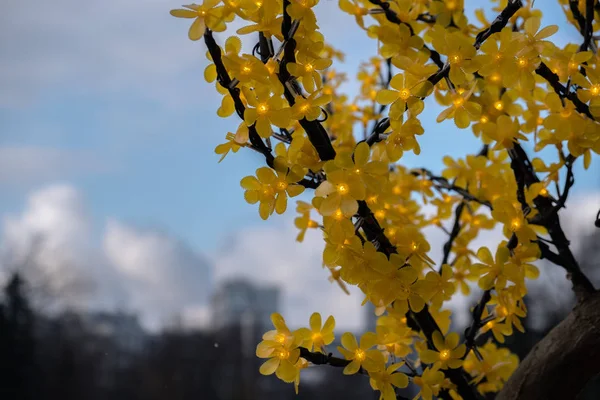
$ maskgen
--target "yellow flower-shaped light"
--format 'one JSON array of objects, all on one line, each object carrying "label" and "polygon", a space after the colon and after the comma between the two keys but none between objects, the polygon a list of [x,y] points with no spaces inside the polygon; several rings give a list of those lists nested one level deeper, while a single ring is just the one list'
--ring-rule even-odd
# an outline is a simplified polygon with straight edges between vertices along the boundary
[{"label": "yellow flower-shaped light", "polygon": [[304,328],[299,329],[298,332],[304,339],[303,346],[310,350],[324,353],[324,346],[331,344],[334,339],[334,335],[333,331],[335,327],[335,320],[333,316],[329,316],[323,325],[320,313],[313,313],[310,318],[310,329]]},{"label": "yellow flower-shaped light", "polygon": [[170,15],[181,18],[195,19],[189,29],[188,35],[191,40],[195,41],[200,39],[203,35],[207,27],[212,30],[220,33],[226,29],[225,21],[220,10],[214,8],[222,1],[218,0],[205,0],[202,4],[198,5],[199,4],[183,5],[184,9],[174,9],[170,11]]},{"label": "yellow flower-shaped light", "polygon": [[372,350],[371,348],[376,345],[377,338],[374,332],[367,332],[361,337],[359,346],[354,335],[347,332],[342,335],[341,342],[343,347],[338,346],[338,349],[346,359],[352,361],[343,369],[343,374],[350,375],[357,373],[361,367],[368,371],[376,370],[378,366],[377,360],[378,360],[382,353],[377,350]]},{"label": "yellow flower-shaped light", "polygon": [[435,331],[432,336],[434,346],[436,350],[429,349],[425,349],[420,352],[419,355],[422,362],[428,364],[437,364],[441,369],[445,369],[449,368],[453,369],[460,368],[462,364],[462,358],[466,351],[466,344],[459,344],[459,335],[454,332],[447,335],[445,339],[439,331]]}]

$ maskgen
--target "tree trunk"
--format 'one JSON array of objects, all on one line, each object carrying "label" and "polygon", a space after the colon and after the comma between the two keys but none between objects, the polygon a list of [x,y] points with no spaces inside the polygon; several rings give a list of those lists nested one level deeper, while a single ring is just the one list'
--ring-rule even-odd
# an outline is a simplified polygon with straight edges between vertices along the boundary
[{"label": "tree trunk", "polygon": [[588,381],[600,372],[600,293],[596,292],[580,301],[563,321],[553,329],[533,348],[495,399],[500,400],[526,399],[528,400],[575,399],[577,395],[585,386]]}]

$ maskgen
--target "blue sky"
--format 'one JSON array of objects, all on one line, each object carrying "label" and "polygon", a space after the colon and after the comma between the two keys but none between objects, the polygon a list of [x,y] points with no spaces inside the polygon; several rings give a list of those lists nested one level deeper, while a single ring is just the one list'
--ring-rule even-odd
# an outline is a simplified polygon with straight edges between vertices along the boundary
[{"label": "blue sky", "polygon": [[[238,123],[236,118],[224,120],[215,115],[220,100],[212,86],[203,80],[205,45],[187,40],[187,22],[170,17],[168,10],[179,6],[178,2],[146,0],[143,7],[131,0],[112,0],[82,3],[71,0],[35,1],[27,3],[9,2],[0,17],[0,149],[0,217],[25,219],[33,196],[45,188],[60,184],[75,189],[59,198],[75,196],[85,209],[83,214],[88,221],[91,247],[106,248],[107,221],[115,221],[141,237],[148,232],[160,232],[161,237],[182,243],[193,252],[214,258],[244,232],[267,229],[285,230],[294,216],[293,210],[287,217],[274,216],[267,223],[260,220],[256,207],[245,203],[239,180],[264,164],[261,157],[249,151],[241,151],[218,164],[214,149]],[[458,156],[475,152],[480,147],[469,131],[459,131],[449,122],[434,124],[438,109],[432,107],[421,118],[426,130],[420,141],[423,150],[421,157],[407,156],[403,161],[410,166],[427,166],[436,172],[442,168],[441,157],[448,153]],[[322,1],[317,10],[326,39],[347,54],[346,66],[334,65],[354,76],[359,63],[375,53],[377,44],[357,28],[352,17],[342,13],[334,1]],[[578,180],[574,193],[585,193],[597,188],[597,169],[594,164],[589,172],[577,171]],[[554,10],[548,5],[546,24],[561,20],[563,14],[553,2]],[[557,41],[579,40],[578,32],[566,28]],[[356,85],[349,84],[344,87],[350,93],[356,90]]]}]

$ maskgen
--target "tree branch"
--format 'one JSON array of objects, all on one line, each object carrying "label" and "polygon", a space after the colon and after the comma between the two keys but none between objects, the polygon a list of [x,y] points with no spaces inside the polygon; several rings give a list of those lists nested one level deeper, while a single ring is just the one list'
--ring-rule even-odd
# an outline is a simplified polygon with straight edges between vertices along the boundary
[{"label": "tree branch", "polygon": [[577,304],[571,313],[558,325],[547,334],[528,354],[497,396],[495,400],[506,400],[525,399],[529,400],[572,399],[582,390],[588,381],[600,372],[600,304],[600,293],[596,292],[592,296]]}]

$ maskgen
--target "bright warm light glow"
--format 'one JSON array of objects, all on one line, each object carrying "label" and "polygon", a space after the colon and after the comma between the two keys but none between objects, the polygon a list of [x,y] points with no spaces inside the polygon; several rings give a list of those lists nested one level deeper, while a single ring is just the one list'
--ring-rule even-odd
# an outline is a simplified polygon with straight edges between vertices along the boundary
[{"label": "bright warm light glow", "polygon": [[494,322],[492,321],[490,321],[486,323],[485,326],[488,329],[486,330],[491,330],[493,328],[494,324]]},{"label": "bright warm light glow", "polygon": [[460,56],[458,55],[454,55],[450,57],[450,59],[451,63],[455,63],[455,64],[460,62]]},{"label": "bright warm light glow", "polygon": [[446,361],[450,359],[451,353],[449,350],[445,349],[440,352],[440,358],[442,361]]},{"label": "bright warm light glow", "polygon": [[400,98],[403,100],[407,100],[410,96],[410,91],[406,89],[402,89],[399,93]]},{"label": "bright warm light glow", "polygon": [[570,61],[568,65],[569,69],[574,70],[578,68],[578,64],[573,61]]},{"label": "bright warm light glow", "polygon": [[593,96],[598,96],[600,93],[600,85],[598,84],[596,84],[591,87],[590,91]]},{"label": "bright warm light glow", "polygon": [[548,192],[546,188],[542,188],[539,193],[542,196],[547,196],[548,194]]},{"label": "bright warm light glow", "polygon": [[457,96],[453,101],[453,103],[455,107],[459,107],[463,105],[465,101],[463,97],[461,96]]},{"label": "bright warm light glow", "polygon": [[277,342],[281,344],[283,344],[285,342],[286,336],[282,333],[280,333],[276,335],[275,340]]},{"label": "bright warm light glow", "polygon": [[306,103],[304,104],[300,107],[300,109],[303,113],[304,112],[308,111],[310,107],[310,105]]},{"label": "bright warm light glow", "polygon": [[511,229],[514,231],[518,230],[521,226],[522,224],[520,219],[516,218],[511,221]]},{"label": "bright warm light glow", "polygon": [[309,63],[304,66],[304,68],[306,72],[310,72],[314,70],[314,69],[313,65]]},{"label": "bright warm light glow", "polygon": [[347,185],[345,184],[341,184],[337,186],[337,189],[340,194],[345,194],[347,193],[349,189]]},{"label": "bright warm light glow", "polygon": [[364,361],[366,357],[366,353],[361,349],[360,348],[355,351],[355,359],[359,361]]},{"label": "bright warm light glow", "polygon": [[395,186],[394,186],[392,190],[394,194],[398,195],[401,194],[402,190],[401,192],[401,187],[397,185]]},{"label": "bright warm light glow", "polygon": [[268,105],[263,103],[258,105],[257,110],[258,114],[263,115],[267,113],[269,109]]},{"label": "bright warm light glow", "polygon": [[244,74],[249,74],[252,70],[252,68],[250,66],[246,65],[242,67],[241,72]]},{"label": "bright warm light glow", "polygon": [[321,333],[317,332],[313,333],[311,337],[314,343],[316,341],[322,340],[322,336]]},{"label": "bright warm light glow", "polygon": [[415,251],[419,248],[419,247],[418,243],[414,242],[412,242],[411,247],[412,250]]},{"label": "bright warm light glow", "polygon": [[278,181],[276,185],[277,189],[280,191],[286,190],[288,186],[287,182],[283,181]]},{"label": "bright warm light glow", "polygon": [[381,219],[385,218],[385,214],[386,214],[384,210],[379,210],[374,213],[377,219]]},{"label": "bright warm light glow", "polygon": [[494,108],[499,111],[502,111],[504,107],[503,102],[501,101],[496,101],[494,104]]},{"label": "bright warm light glow", "polygon": [[498,82],[502,79],[501,78],[500,74],[496,73],[495,73],[493,74],[492,74],[490,78],[492,82]]},{"label": "bright warm light glow", "polygon": [[489,118],[487,116],[483,115],[482,117],[481,115],[480,122],[481,123],[485,124],[485,123],[489,122]]},{"label": "bright warm light glow", "polygon": [[341,210],[339,208],[334,214],[334,218],[338,220],[341,220],[344,216]]},{"label": "bright warm light glow", "polygon": [[282,349],[278,351],[277,356],[281,360],[289,358],[290,354],[289,351],[285,350],[286,349]]},{"label": "bright warm light glow", "polygon": [[520,68],[521,67],[526,67],[528,63],[527,59],[520,57],[522,58],[519,58],[517,62]]}]

